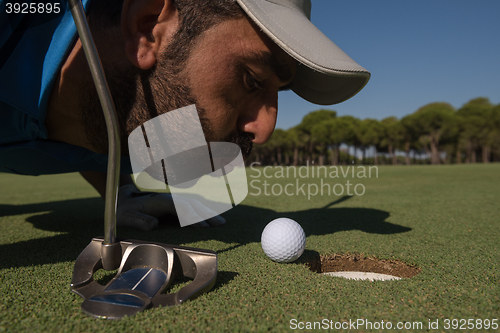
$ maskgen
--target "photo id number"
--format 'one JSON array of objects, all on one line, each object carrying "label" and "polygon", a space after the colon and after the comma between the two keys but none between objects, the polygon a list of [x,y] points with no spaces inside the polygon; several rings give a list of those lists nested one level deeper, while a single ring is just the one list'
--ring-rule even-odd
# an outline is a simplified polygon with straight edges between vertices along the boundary
[{"label": "photo id number", "polygon": [[12,14],[10,13],[19,14],[36,14],[34,13],[42,14],[46,13],[47,15],[52,13],[57,14],[61,11],[60,3],[49,3],[51,2],[43,3],[39,3],[33,2],[35,3],[6,3],[5,9],[7,14]]}]

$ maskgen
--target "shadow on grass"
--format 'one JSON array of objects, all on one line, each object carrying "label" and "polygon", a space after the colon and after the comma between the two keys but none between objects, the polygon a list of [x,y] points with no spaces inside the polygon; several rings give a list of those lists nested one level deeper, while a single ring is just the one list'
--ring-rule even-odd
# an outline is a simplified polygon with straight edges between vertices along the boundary
[{"label": "shadow on grass", "polygon": [[[238,244],[218,252],[222,253],[252,242],[260,242],[261,233],[268,222],[279,217],[287,217],[298,221],[302,226],[307,236],[332,234],[340,231],[359,230],[369,233],[382,234],[391,234],[407,232],[412,229],[387,222],[390,213],[381,210],[364,208],[331,208],[336,204],[349,199],[349,197],[343,197],[323,207],[295,212],[277,212],[273,210],[241,205],[223,214],[228,222],[225,226],[217,228],[184,228],[174,227],[171,219],[159,229],[152,233],[124,227],[118,229],[118,237],[125,239],[137,239],[177,245],[193,243],[208,240],[215,240],[230,244]],[[87,198],[45,203],[21,205],[0,205],[0,217],[35,213],[39,214],[28,217],[26,221],[32,223],[36,229],[60,233],[52,237],[32,239],[11,244],[0,245],[0,268],[22,267],[36,265],[73,261],[95,236],[103,236],[103,201],[99,198]]]}]

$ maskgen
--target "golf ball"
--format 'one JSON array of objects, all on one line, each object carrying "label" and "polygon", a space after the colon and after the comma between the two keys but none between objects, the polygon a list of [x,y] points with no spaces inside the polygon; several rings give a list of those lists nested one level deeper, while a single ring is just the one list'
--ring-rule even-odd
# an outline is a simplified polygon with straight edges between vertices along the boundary
[{"label": "golf ball", "polygon": [[267,224],[262,233],[261,242],[264,253],[272,260],[278,262],[291,262],[296,260],[301,256],[304,251],[306,243],[306,239],[305,234],[301,226],[294,220],[287,218],[278,218]]}]

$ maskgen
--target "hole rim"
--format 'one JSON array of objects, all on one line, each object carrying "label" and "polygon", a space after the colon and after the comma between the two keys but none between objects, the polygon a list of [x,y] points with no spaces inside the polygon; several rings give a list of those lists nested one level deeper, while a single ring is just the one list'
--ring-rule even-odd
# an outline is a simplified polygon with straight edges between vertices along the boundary
[{"label": "hole rim", "polygon": [[353,272],[373,273],[389,275],[401,278],[413,278],[422,272],[421,268],[416,265],[397,259],[384,259],[371,255],[366,255],[362,253],[335,253],[333,254],[326,254],[320,255],[306,262],[306,266],[313,272],[321,274],[331,272]]}]

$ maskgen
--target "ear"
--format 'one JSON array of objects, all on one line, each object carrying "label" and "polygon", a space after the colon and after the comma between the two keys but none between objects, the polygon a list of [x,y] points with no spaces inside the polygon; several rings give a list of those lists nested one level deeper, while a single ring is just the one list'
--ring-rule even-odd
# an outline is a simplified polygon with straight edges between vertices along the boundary
[{"label": "ear", "polygon": [[121,18],[121,30],[124,42],[127,58],[136,66],[142,69],[148,69],[154,66],[157,61],[157,55],[170,42],[178,27],[178,13],[174,5],[172,0],[124,0]]}]

